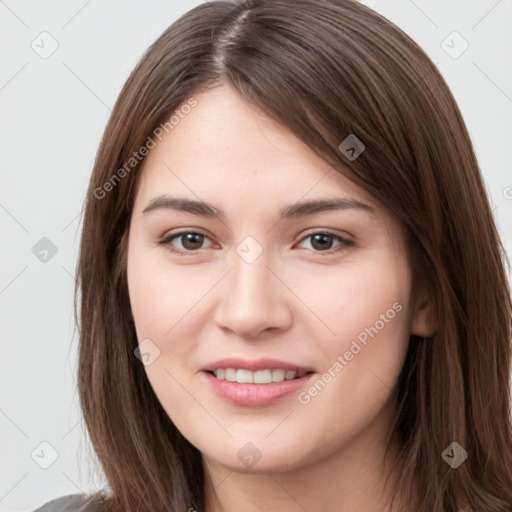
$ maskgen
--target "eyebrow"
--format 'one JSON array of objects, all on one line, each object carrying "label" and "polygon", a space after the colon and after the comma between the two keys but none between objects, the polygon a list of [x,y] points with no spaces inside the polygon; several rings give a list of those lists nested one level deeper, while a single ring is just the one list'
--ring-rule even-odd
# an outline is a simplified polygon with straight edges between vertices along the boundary
[{"label": "eyebrow", "polygon": [[[365,212],[375,217],[375,210],[368,205],[354,199],[348,198],[327,198],[295,203],[288,206],[280,211],[280,220],[306,217],[307,216],[333,210],[340,210],[353,209]],[[169,209],[186,212],[195,215],[224,220],[225,216],[224,212],[210,203],[182,198],[163,195],[157,197],[150,201],[141,213],[145,214],[158,209]]]}]

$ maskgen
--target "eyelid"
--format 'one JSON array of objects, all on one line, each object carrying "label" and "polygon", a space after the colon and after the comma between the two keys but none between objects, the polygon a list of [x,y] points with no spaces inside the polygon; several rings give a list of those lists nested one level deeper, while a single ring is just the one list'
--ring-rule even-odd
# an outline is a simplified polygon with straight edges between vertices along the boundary
[{"label": "eyelid", "polygon": [[305,231],[301,236],[301,241],[306,237],[316,234],[323,234],[341,239],[347,242],[353,240],[353,236],[346,232],[342,234],[330,228],[312,228]]}]

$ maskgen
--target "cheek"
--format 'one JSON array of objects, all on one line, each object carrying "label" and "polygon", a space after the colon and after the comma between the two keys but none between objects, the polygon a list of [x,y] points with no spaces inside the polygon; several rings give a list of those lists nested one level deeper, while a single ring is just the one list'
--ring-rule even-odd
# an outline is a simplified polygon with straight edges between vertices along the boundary
[{"label": "cheek", "polygon": [[[366,329],[376,327],[379,332],[390,334],[390,338],[403,339],[403,336],[391,336],[392,332],[396,334],[407,333],[410,326],[410,314],[409,310],[411,279],[408,263],[393,254],[375,251],[376,255],[342,265],[308,275],[304,273],[294,276],[294,281],[288,281],[298,296],[302,298],[312,312],[324,325],[322,333],[321,324],[317,321],[318,331],[325,339],[342,344],[360,335],[360,339],[364,341]],[[306,320],[307,316],[303,314],[301,319]],[[307,322],[313,325],[312,321]]]},{"label": "cheek", "polygon": [[151,364],[144,366],[147,376],[162,404],[172,410],[180,410],[190,402],[190,398],[180,385],[185,385],[187,390],[191,390],[189,380],[195,385],[194,375],[198,370],[197,355],[200,351],[201,332],[209,316],[205,311],[208,301],[208,292],[219,279],[218,272],[208,268],[201,272],[193,265],[174,266],[158,251],[150,251],[134,247],[128,258],[128,288],[137,337],[140,343],[147,339],[156,345],[158,356]]},{"label": "cheek", "polygon": [[[403,366],[408,346],[411,322],[410,299],[411,278],[408,265],[391,255],[387,260],[385,255],[377,260],[380,265],[372,264],[362,265],[350,272],[341,271],[336,281],[330,283],[328,296],[318,293],[316,305],[319,311],[330,312],[327,322],[336,334],[330,337],[331,341],[322,343],[325,366],[318,379],[298,398],[304,409],[327,425],[326,437],[336,438],[338,429],[343,425],[347,434],[354,433],[373,421],[390,397]],[[336,409],[332,410],[332,404],[336,404]]]},{"label": "cheek", "polygon": [[316,339],[322,353],[323,367],[320,377],[322,381],[308,390],[298,400],[305,405],[315,402],[319,413],[330,410],[328,403],[338,403],[343,410],[360,410],[362,414],[374,414],[387,399],[398,378],[404,362],[409,340],[411,324],[410,297],[411,278],[408,264],[392,254],[384,255],[367,262],[359,261],[357,266],[341,268],[329,275],[329,279],[315,279],[317,292],[306,295],[307,287],[311,285],[309,280],[296,283],[312,311],[317,313],[329,331],[317,322]]},{"label": "cheek", "polygon": [[139,337],[152,337],[162,339],[170,336],[175,328],[186,315],[187,321],[193,312],[194,306],[205,292],[205,286],[207,282],[194,276],[193,266],[186,266],[174,268],[162,258],[155,258],[150,252],[145,257],[142,250],[139,258],[135,250],[128,258],[128,284],[131,307]]},{"label": "cheek", "polygon": [[[150,252],[134,248],[128,258],[128,286],[131,306],[138,340],[141,345],[141,353],[144,342],[151,353],[150,364],[145,364],[144,369],[152,388],[168,415],[174,419],[176,411],[180,412],[177,417],[186,417],[185,413],[190,407],[190,396],[187,391],[191,388],[182,377],[191,373],[191,356],[197,348],[193,330],[196,323],[192,320],[194,316],[194,305],[205,292],[204,285],[191,278],[190,267],[172,270],[169,265],[164,266],[160,257],[158,261]],[[183,328],[186,327],[187,339],[183,343],[185,335]],[[178,422],[178,428],[182,425]]]}]

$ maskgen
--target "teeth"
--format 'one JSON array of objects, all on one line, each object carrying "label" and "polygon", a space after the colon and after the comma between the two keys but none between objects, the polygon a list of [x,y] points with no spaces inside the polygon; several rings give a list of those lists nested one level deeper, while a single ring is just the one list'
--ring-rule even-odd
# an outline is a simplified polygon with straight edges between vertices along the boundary
[{"label": "teeth", "polygon": [[232,382],[236,382],[236,370],[231,368],[227,368],[226,370],[225,368],[225,380]]},{"label": "teeth", "polygon": [[272,381],[275,382],[280,382],[284,380],[285,380],[285,371],[280,369],[277,369],[272,371]]},{"label": "teeth", "polygon": [[298,377],[301,377],[307,373],[306,371],[297,372],[295,371],[286,371],[282,369],[269,369],[254,371],[243,369],[225,368],[219,368],[214,371],[214,375],[221,380],[226,380],[231,382],[265,384],[275,382],[281,382],[285,380],[292,380]]},{"label": "teeth", "polygon": [[272,382],[272,371],[270,370],[260,370],[254,372],[254,377],[253,382],[256,383],[263,383],[263,384]]},{"label": "teeth", "polygon": [[236,372],[236,381],[239,383],[253,383],[254,381],[254,373],[251,371],[243,369],[238,369]]}]

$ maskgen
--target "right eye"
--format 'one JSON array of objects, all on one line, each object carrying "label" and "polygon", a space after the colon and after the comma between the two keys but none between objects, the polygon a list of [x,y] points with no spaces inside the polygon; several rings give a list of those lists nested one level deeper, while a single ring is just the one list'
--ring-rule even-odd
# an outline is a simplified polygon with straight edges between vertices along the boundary
[{"label": "right eye", "polygon": [[[182,231],[177,233],[173,233],[165,237],[158,242],[158,246],[164,246],[171,252],[179,254],[192,254],[199,251],[205,240],[209,240],[209,238],[203,233],[192,231]],[[176,248],[173,244],[175,240],[180,240],[181,247]]]}]

